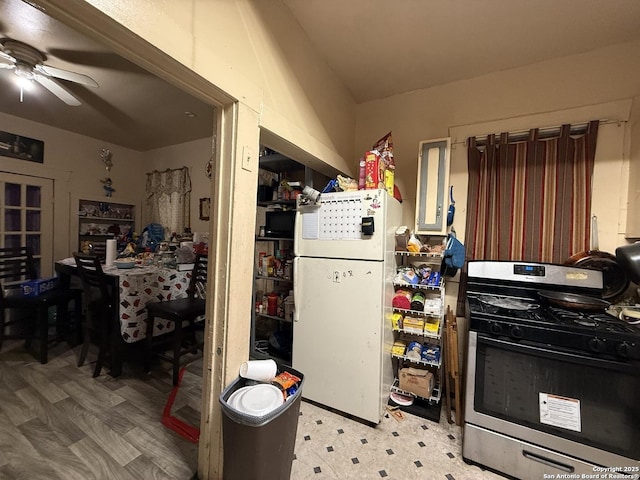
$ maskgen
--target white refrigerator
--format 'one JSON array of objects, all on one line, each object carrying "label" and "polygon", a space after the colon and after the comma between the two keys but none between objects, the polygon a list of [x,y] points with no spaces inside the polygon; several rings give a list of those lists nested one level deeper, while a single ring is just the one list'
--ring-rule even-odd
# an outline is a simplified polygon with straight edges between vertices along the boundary
[{"label": "white refrigerator", "polygon": [[322,194],[318,205],[307,206],[299,205],[296,216],[294,246],[294,299],[295,303],[292,366],[305,375],[304,398],[376,424],[381,421],[393,379],[391,352],[393,337],[391,322],[393,287],[392,282],[396,269],[394,253],[396,230],[401,221],[401,204],[383,190],[363,190],[359,191]]}]

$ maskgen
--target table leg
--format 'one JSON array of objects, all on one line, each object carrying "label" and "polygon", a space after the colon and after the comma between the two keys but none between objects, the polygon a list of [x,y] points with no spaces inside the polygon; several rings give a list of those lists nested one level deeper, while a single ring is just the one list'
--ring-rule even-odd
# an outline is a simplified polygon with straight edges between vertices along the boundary
[{"label": "table leg", "polygon": [[121,334],[120,322],[119,295],[119,281],[117,277],[114,277],[113,292],[114,301],[111,330],[111,371],[110,373],[112,377],[118,377],[122,375],[124,341]]},{"label": "table leg", "polygon": [[39,359],[41,364],[46,364],[48,360],[48,308],[44,307],[40,307],[38,310],[38,317],[37,321],[38,323],[37,327],[39,331],[40,340],[39,349]]}]

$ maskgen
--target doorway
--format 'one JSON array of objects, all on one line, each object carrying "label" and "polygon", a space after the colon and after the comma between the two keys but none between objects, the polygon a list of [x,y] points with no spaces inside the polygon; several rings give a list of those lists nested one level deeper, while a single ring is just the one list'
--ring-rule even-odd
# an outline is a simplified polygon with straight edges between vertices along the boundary
[{"label": "doorway", "polygon": [[25,175],[4,173],[0,182],[0,248],[15,248],[23,246],[31,247],[37,271],[40,278],[52,276],[53,254],[53,180]]}]

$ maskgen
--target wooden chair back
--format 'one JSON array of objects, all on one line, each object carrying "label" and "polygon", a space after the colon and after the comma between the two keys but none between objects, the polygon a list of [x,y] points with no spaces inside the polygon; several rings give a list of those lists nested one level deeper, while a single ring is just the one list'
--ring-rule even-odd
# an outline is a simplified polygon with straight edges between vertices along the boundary
[{"label": "wooden chair back", "polygon": [[0,282],[4,285],[16,284],[24,281],[37,279],[38,275],[31,249],[23,246],[23,247],[0,248]]},{"label": "wooden chair back", "polygon": [[192,298],[199,298],[206,299],[207,270],[208,262],[208,257],[205,255],[197,254],[195,259],[190,281],[187,291],[188,296]]},{"label": "wooden chair back", "polygon": [[74,253],[78,274],[82,282],[84,291],[88,302],[102,300],[106,301],[110,299],[110,294],[106,275],[103,271],[100,262],[99,257],[93,255],[89,255]]}]

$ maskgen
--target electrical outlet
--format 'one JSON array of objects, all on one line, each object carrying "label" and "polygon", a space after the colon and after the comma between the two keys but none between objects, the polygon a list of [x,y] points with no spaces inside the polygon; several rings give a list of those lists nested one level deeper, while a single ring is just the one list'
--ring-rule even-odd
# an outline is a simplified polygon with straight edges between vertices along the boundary
[{"label": "electrical outlet", "polygon": [[253,153],[250,147],[248,146],[243,146],[242,150],[241,165],[242,169],[243,169],[250,172],[252,171]]}]

